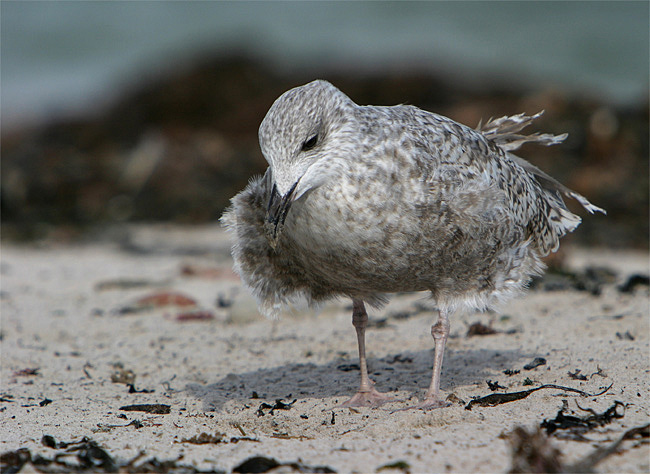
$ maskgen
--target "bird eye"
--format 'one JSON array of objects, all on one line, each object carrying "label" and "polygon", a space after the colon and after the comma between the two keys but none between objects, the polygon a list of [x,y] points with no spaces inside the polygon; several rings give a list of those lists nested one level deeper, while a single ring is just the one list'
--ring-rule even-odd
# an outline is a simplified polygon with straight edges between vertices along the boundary
[{"label": "bird eye", "polygon": [[312,149],[316,144],[318,139],[318,134],[316,134],[304,142],[302,146],[302,150],[304,151]]}]

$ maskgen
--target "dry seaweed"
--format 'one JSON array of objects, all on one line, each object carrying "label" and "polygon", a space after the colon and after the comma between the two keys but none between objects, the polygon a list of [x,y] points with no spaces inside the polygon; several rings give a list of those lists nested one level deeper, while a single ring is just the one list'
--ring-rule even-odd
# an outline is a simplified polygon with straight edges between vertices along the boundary
[{"label": "dry seaweed", "polygon": [[13,376],[15,377],[20,376],[36,376],[40,375],[39,372],[40,368],[36,367],[38,368],[27,368],[19,370],[13,372]]},{"label": "dry seaweed", "polygon": [[376,469],[376,472],[380,472],[384,470],[400,470],[407,474],[411,472],[410,470],[411,468],[410,464],[402,460],[397,461],[388,463],[381,466]]},{"label": "dry seaweed", "polygon": [[112,364],[115,370],[111,373],[110,377],[112,383],[134,384],[136,375],[133,370],[124,368],[124,366],[121,362],[117,362]]},{"label": "dry seaweed", "polygon": [[193,466],[184,464],[178,464],[180,457],[175,460],[167,460],[161,461],[155,457],[137,464],[130,464],[121,469],[125,472],[131,474],[155,473],[158,474],[225,474],[225,472],[221,470],[216,470],[212,469],[208,470],[200,470]]},{"label": "dry seaweed", "polygon": [[547,363],[546,359],[541,357],[537,357],[531,362],[523,366],[524,371],[525,370],[531,370],[535,368],[546,364]]},{"label": "dry seaweed", "polygon": [[[84,437],[79,441],[67,443],[63,442],[59,443],[50,435],[45,435],[41,441],[44,445],[53,449],[64,450],[55,454],[53,458],[47,458],[40,455],[32,456],[29,450],[24,449],[17,452],[3,454],[2,473],[18,472],[28,462],[32,464],[37,471],[45,473],[76,472],[118,472],[118,466],[112,456],[90,438]],[[12,460],[15,464],[5,466],[5,456]]]},{"label": "dry seaweed", "polygon": [[40,407],[44,407],[52,403],[54,401],[53,400],[46,398],[37,403],[25,404],[21,405],[21,407],[34,407],[38,406]]},{"label": "dry seaweed", "polygon": [[271,405],[265,402],[261,403],[256,413],[258,417],[265,416],[264,410],[269,410],[268,414],[273,415],[275,410],[289,410],[296,401],[296,398],[292,402],[286,403],[280,399],[276,399],[275,404]]},{"label": "dry seaweed", "polygon": [[534,392],[543,389],[555,389],[577,393],[583,396],[593,397],[601,395],[609,390],[612,385],[597,394],[591,394],[574,388],[551,384],[546,384],[538,387],[523,391],[506,393],[497,393],[474,399],[469,402],[465,407],[466,410],[471,410],[474,405],[485,407],[498,405],[524,399]]},{"label": "dry seaweed", "polygon": [[238,427],[244,436],[226,438],[225,433],[217,432],[215,434],[211,434],[204,432],[189,438],[183,438],[179,443],[187,443],[200,445],[205,444],[225,444],[230,443],[235,444],[241,441],[259,442],[259,439],[247,437],[239,425]]},{"label": "dry seaweed", "polygon": [[566,404],[559,410],[555,418],[551,420],[545,420],[541,423],[540,427],[546,430],[547,435],[560,434],[562,438],[577,441],[591,441],[583,436],[587,432],[597,427],[611,423],[615,419],[624,418],[626,404],[616,400],[614,404],[603,413],[597,413],[592,409],[584,409],[576,402],[579,409],[589,413],[589,415],[580,417],[575,415],[566,414],[567,408]]},{"label": "dry seaweed", "polygon": [[156,390],[148,389],[136,389],[134,385],[135,384],[129,383],[127,384],[128,388],[128,393],[154,393],[155,391]]},{"label": "dry seaweed", "polygon": [[[4,474],[17,474],[26,464],[31,464],[34,470],[46,474],[73,473],[113,473],[117,472],[132,473],[188,474],[212,473],[224,474],[224,472],[212,470],[206,471],[199,470],[193,466],[178,464],[180,459],[161,461],[155,457],[138,463],[137,461],[143,457],[144,453],[141,453],[134,458],[127,462],[119,462],[93,440],[86,437],[76,442],[58,442],[50,435],[44,435],[42,441],[44,445],[52,449],[59,450],[51,458],[38,455],[32,455],[28,449],[24,448],[14,451],[7,452],[0,455],[0,471]],[[307,472],[327,472],[325,471],[303,471]]]},{"label": "dry seaweed", "polygon": [[219,432],[212,434],[203,432],[198,435],[193,436],[189,438],[183,438],[180,443],[188,443],[200,445],[203,444],[219,444],[224,442],[225,434]]},{"label": "dry seaweed", "polygon": [[262,473],[271,471],[281,467],[287,467],[292,470],[289,472],[308,473],[335,473],[336,471],[329,467],[325,466],[308,466],[300,462],[288,463],[279,463],[277,460],[263,456],[256,456],[247,459],[233,468],[233,472],[238,473]]},{"label": "dry seaweed", "polygon": [[608,446],[596,448],[592,453],[586,456],[581,460],[567,467],[565,471],[571,473],[580,473],[591,472],[596,465],[609,456],[618,452],[622,443],[626,440],[638,438],[650,438],[650,424],[642,426],[633,428],[628,430],[616,441]]},{"label": "dry seaweed", "polygon": [[169,414],[171,411],[171,406],[164,404],[134,404],[121,407],[120,406],[120,410],[127,411],[139,411],[148,413],[153,414]]},{"label": "dry seaweed", "polygon": [[591,473],[596,465],[608,457],[616,453],[620,453],[621,446],[624,441],[632,439],[650,437],[650,425],[645,425],[627,430],[618,440],[607,446],[598,447],[591,453],[575,463],[568,465],[564,465],[561,460],[562,454],[560,450],[551,443],[551,439],[538,428],[532,434],[522,427],[516,427],[509,435],[512,448],[512,466],[508,473]]},{"label": "dry seaweed", "polygon": [[107,432],[111,431],[116,428],[122,428],[132,426],[136,429],[140,429],[144,427],[144,425],[139,419],[133,419],[130,423],[122,425],[107,424],[99,423],[97,425],[97,429],[91,430],[94,432]]},{"label": "dry seaweed", "polygon": [[582,371],[580,369],[576,369],[574,372],[568,371],[567,373],[568,375],[571,379],[584,381],[588,380],[587,376],[583,374],[579,373]]},{"label": "dry seaweed", "polygon": [[638,274],[634,274],[629,276],[627,280],[623,284],[618,287],[618,291],[622,293],[633,293],[635,289],[639,286],[650,286],[650,277],[647,275]]},{"label": "dry seaweed", "polygon": [[5,452],[0,455],[0,472],[7,474],[14,474],[20,471],[25,464],[31,461],[31,454],[29,450],[25,448],[21,448],[17,450]]},{"label": "dry seaweed", "polygon": [[255,456],[247,459],[238,465],[233,468],[233,472],[242,473],[263,473],[280,466],[280,463],[275,459],[262,456]]},{"label": "dry seaweed", "polygon": [[469,326],[466,337],[478,336],[491,335],[501,332],[489,326],[487,326],[479,322],[475,322]]},{"label": "dry seaweed", "polygon": [[509,473],[558,473],[563,472],[563,466],[561,460],[562,453],[559,449],[552,445],[548,437],[539,429],[531,433],[524,427],[518,426],[509,435],[512,452],[512,464]]},{"label": "dry seaweed", "polygon": [[507,388],[505,387],[500,385],[498,381],[492,382],[494,381],[488,380],[486,382],[488,386],[488,387],[491,391],[504,390]]}]

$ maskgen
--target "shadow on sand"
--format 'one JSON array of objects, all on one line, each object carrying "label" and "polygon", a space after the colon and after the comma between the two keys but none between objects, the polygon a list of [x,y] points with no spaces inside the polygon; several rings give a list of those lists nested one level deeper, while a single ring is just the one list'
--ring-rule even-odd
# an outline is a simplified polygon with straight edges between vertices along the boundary
[{"label": "shadow on sand", "polygon": [[[230,374],[215,383],[204,385],[192,383],[185,386],[185,391],[202,401],[204,411],[219,411],[228,400],[235,400],[250,404],[259,400],[325,398],[335,397],[334,404],[342,403],[356,391],[359,381],[358,359],[346,360],[337,359],[324,364],[306,363],[289,364],[236,374]],[[463,387],[470,385],[483,384],[486,379],[497,378],[505,384],[506,376],[500,373],[506,369],[519,368],[521,361],[528,359],[533,355],[516,350],[492,350],[484,349],[452,351],[448,349],[445,355],[441,390],[447,394],[454,392],[461,398],[465,398]],[[421,396],[430,383],[433,355],[433,350],[412,352],[407,351],[369,360],[369,373],[379,391],[390,393],[400,391],[401,399],[406,399],[413,395]]]}]

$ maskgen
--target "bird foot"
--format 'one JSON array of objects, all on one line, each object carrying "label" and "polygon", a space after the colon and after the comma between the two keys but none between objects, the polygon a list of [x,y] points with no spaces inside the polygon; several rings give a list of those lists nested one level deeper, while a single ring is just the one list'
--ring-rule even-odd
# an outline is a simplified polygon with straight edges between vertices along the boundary
[{"label": "bird foot", "polygon": [[424,398],[426,399],[412,408],[416,409],[420,409],[426,411],[439,408],[444,408],[452,405],[451,403],[443,400],[437,397],[433,397],[429,398]]},{"label": "bird foot", "polygon": [[389,402],[399,401],[393,397],[377,391],[373,388],[366,391],[359,391],[348,400],[336,406],[335,408],[356,407],[377,407]]}]

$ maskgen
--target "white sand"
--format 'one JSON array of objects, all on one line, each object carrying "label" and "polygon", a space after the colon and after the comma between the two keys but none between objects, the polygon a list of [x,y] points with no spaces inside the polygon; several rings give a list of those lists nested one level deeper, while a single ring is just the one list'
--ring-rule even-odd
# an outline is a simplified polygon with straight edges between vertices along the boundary
[{"label": "white sand", "polygon": [[[24,447],[51,458],[55,452],[40,443],[46,433],[63,442],[90,436],[121,463],[144,451],[144,458],[174,459],[183,454],[182,464],[229,470],[252,455],[264,455],[285,463],[301,460],[308,465],[326,465],[340,472],[373,472],[382,465],[403,459],[413,472],[504,472],[510,468],[511,453],[506,435],[518,424],[531,428],[556,415],[565,399],[575,411],[577,403],[602,413],[617,400],[629,404],[624,417],[586,434],[592,443],[552,439],[569,463],[615,440],[628,429],[650,422],[649,300],[647,286],[625,295],[609,284],[599,297],[578,291],[532,292],[489,315],[455,313],[443,369],[442,390],[465,401],[490,393],[485,380],[497,381],[510,392],[524,390],[523,380],[564,385],[594,393],[613,383],[608,393],[591,399],[554,390],[541,390],[518,402],[466,410],[459,404],[432,412],[391,410],[412,405],[428,386],[432,361],[431,312],[420,312],[407,319],[388,318],[384,327],[369,329],[367,339],[371,374],[379,390],[392,392],[403,401],[377,409],[332,409],[356,390],[358,371],[339,369],[357,362],[356,343],[348,301],[329,303],[317,317],[310,310],[289,315],[275,323],[263,319],[231,270],[225,237],[219,228],[183,229],[151,226],[131,229],[131,244],[144,252],[128,253],[111,244],[26,247],[3,244],[1,255],[2,366],[1,395],[0,410],[0,453]],[[215,313],[213,320],[178,322],[176,307],[120,315],[117,310],[161,288],[97,289],[96,284],[116,280],[145,279],[196,298],[201,308]],[[618,270],[620,282],[632,273],[648,273],[648,255],[642,252],[566,249],[567,261],[574,269],[597,263]],[[649,443],[627,441],[621,455],[613,455],[597,466],[601,472],[649,472]],[[424,295],[399,295],[382,311],[370,311],[371,321],[415,308]],[[129,394],[125,384],[110,382],[117,363],[135,374],[135,387],[155,392]],[[244,435],[257,440],[198,445],[182,441],[202,433],[225,433],[225,441]],[[172,406],[170,415],[119,411],[123,405],[158,402]],[[477,320],[513,334],[466,337],[467,327]],[[262,402],[274,403],[276,398],[295,402],[291,409],[259,417],[255,413]],[[185,264],[218,269],[217,278],[182,276],[181,266]],[[572,380],[567,373],[579,369],[588,377],[600,368],[605,376],[593,375],[586,381]],[[548,364],[529,371],[521,369],[536,357],[545,357]],[[235,303],[225,308],[214,307],[219,294]],[[183,251],[197,248],[209,253],[192,257],[180,255]],[[19,370],[38,368],[37,376],[19,375]],[[520,369],[517,375],[505,376],[504,369]],[[143,422],[143,427],[126,426],[134,419]],[[635,340],[616,336],[629,332]],[[38,406],[46,397],[52,404]],[[261,399],[250,399],[255,390]]]}]

